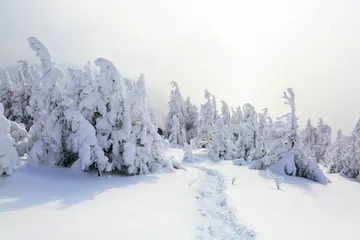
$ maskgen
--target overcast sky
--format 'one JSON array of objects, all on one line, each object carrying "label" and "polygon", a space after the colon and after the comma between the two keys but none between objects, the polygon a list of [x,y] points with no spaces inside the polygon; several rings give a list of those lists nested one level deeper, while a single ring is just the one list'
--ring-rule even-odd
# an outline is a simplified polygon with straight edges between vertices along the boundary
[{"label": "overcast sky", "polygon": [[152,104],[156,103],[159,109],[166,107],[171,81],[177,81],[184,96],[190,96],[197,105],[203,102],[203,89],[206,88],[217,96],[219,108],[221,99],[235,107],[250,101],[258,110],[268,106],[270,115],[274,117],[284,114],[288,111],[281,98],[283,90],[291,86],[296,93],[298,117],[303,125],[309,117],[316,123],[319,117],[332,126],[334,132],[340,127],[347,132],[351,131],[360,115],[359,105],[360,101],[360,0],[304,0],[300,1],[276,0],[229,1],[193,0],[96,0],[0,0],[1,6],[0,23],[0,66],[4,67],[14,64],[20,59],[36,60],[25,39],[29,36],[36,36],[48,47],[57,63],[83,64],[100,56],[108,59],[114,62],[123,75],[134,78],[145,72]]}]

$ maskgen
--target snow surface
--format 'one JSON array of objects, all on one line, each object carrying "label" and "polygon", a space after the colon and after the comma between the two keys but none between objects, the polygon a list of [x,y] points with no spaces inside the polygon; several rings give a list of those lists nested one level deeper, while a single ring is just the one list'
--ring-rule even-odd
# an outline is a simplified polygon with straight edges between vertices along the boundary
[{"label": "snow surface", "polygon": [[[325,186],[302,178],[284,176],[281,186],[281,190],[277,190],[274,182],[265,171],[250,170],[245,167],[232,165],[232,160],[213,163],[209,161],[206,150],[194,150],[193,155],[198,160],[191,163],[185,163],[186,171],[178,170],[174,173],[127,177],[111,174],[105,174],[98,178],[96,173],[75,172],[71,169],[47,166],[25,164],[16,170],[11,177],[0,178],[0,223],[1,239],[7,240],[78,239],[177,239],[181,240],[192,239],[271,239],[281,240],[290,239],[327,239],[355,239],[359,237],[358,226],[360,191],[359,183],[343,178],[339,175],[327,175],[332,183]],[[169,149],[167,155],[181,161],[184,152],[180,149]],[[232,186],[231,181],[235,176],[236,182]]]}]

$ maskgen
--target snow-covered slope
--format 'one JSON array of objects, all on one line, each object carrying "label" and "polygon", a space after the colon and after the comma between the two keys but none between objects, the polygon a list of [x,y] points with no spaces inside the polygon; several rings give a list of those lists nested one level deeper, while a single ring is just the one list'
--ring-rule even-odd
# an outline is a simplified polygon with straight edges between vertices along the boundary
[{"label": "snow-covered slope", "polygon": [[[326,186],[304,179],[285,176],[284,182],[280,186],[282,190],[277,190],[274,181],[266,176],[266,172],[250,170],[244,167],[233,166],[229,160],[214,164],[207,161],[206,151],[196,149],[195,154],[200,161],[186,165],[187,171],[178,170],[176,173],[129,177],[124,177],[113,174],[97,177],[95,173],[74,172],[70,169],[51,167],[25,165],[17,169],[11,177],[0,178],[0,219],[1,239],[7,240],[78,239],[177,239],[181,240],[194,239],[271,239],[281,240],[290,239],[355,239],[359,237],[358,226],[360,194],[360,185],[337,175],[328,175],[332,183]],[[181,159],[183,152],[178,149],[170,149],[167,154],[172,155],[177,159]],[[236,178],[235,185],[231,185],[232,177]]]}]

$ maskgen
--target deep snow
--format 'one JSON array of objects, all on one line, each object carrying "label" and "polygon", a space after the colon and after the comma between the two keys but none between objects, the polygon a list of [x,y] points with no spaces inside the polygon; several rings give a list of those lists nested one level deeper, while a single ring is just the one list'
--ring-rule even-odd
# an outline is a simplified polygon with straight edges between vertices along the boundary
[{"label": "deep snow", "polygon": [[[360,214],[360,184],[336,175],[328,175],[332,183],[325,186],[305,179],[284,176],[284,181],[281,185],[281,190],[277,190],[274,181],[268,177],[265,171],[249,170],[245,167],[233,166],[231,161],[224,161],[216,164],[209,162],[205,150],[197,150],[193,152],[198,159],[195,163],[185,164],[187,171],[179,170],[175,173],[128,177],[105,174],[99,178],[94,174],[74,172],[70,169],[43,166],[25,165],[17,169],[11,177],[0,178],[0,224],[1,240],[78,239],[180,239],[274,239],[278,240],[287,239],[356,239],[360,236],[357,225]],[[180,161],[183,153],[181,149],[170,149],[167,154]],[[237,178],[235,184],[230,184],[233,177]]]}]

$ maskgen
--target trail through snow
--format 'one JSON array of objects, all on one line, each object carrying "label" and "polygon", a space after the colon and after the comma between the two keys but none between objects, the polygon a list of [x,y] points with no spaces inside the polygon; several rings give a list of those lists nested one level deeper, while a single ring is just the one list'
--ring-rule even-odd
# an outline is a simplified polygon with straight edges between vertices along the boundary
[{"label": "trail through snow", "polygon": [[197,194],[195,197],[199,206],[197,210],[206,221],[202,221],[197,227],[198,234],[196,239],[201,240],[209,239],[220,240],[245,240],[255,239],[255,233],[244,225],[240,223],[228,204],[227,198],[224,192],[224,177],[218,172],[212,169],[204,168],[205,167],[192,166],[203,172],[200,178],[195,179],[189,183],[190,186],[195,188]]}]

